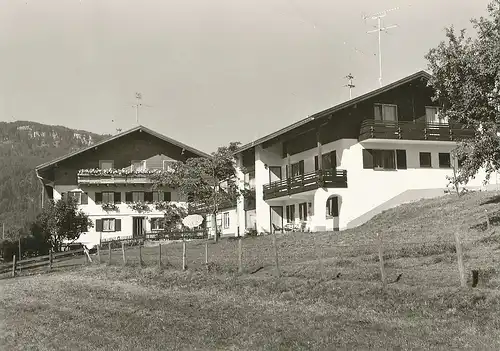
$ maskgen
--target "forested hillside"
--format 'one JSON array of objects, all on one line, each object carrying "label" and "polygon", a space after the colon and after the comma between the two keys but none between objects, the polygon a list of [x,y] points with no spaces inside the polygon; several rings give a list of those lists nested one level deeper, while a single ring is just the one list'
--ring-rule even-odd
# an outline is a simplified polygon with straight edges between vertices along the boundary
[{"label": "forested hillside", "polygon": [[80,130],[76,130],[61,126],[54,126],[26,121],[18,121],[14,122],[0,122],[0,236],[2,231],[1,224],[5,224],[5,237],[16,237],[20,228],[24,227],[28,223],[35,218],[41,207],[41,185],[35,174],[34,168],[38,165],[60,156],[100,141],[108,136],[96,134]]}]

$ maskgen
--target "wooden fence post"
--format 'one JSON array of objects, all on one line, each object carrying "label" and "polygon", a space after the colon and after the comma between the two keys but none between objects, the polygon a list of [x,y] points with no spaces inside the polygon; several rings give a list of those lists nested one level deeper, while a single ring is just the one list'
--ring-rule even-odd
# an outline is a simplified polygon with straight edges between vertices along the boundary
[{"label": "wooden fence post", "polygon": [[50,271],[52,269],[53,261],[53,252],[51,248],[49,251],[49,267]]},{"label": "wooden fence post", "polygon": [[183,240],[182,245],[182,269],[183,271],[186,270],[187,266],[186,265],[186,244],[185,240]]},{"label": "wooden fence post", "polygon": [[12,277],[15,277],[16,273],[16,255],[13,255],[12,273]]},{"label": "wooden fence post", "polygon": [[386,286],[386,276],[384,260],[384,255],[383,238],[383,234],[377,233],[378,243],[378,252],[380,268],[382,285],[385,289]]},{"label": "wooden fence post", "polygon": [[98,263],[101,264],[101,260],[100,249],[100,244],[98,244],[97,247]]},{"label": "wooden fence post", "polygon": [[162,266],[162,259],[161,254],[162,256],[161,247],[161,243],[159,243],[159,255],[158,266],[161,270]]},{"label": "wooden fence post", "polygon": [[122,242],[122,252],[123,264],[125,267],[126,263],[126,259],[125,248],[125,244],[126,243]]},{"label": "wooden fence post", "polygon": [[274,253],[275,259],[275,264],[276,272],[278,279],[280,276],[280,272],[278,254],[278,250],[277,243],[276,232],[275,232],[272,234],[273,240]]},{"label": "wooden fence post", "polygon": [[240,236],[238,239],[238,271],[239,273],[243,273],[243,258],[242,239]]},{"label": "wooden fence post", "polygon": [[[19,254],[18,259],[19,261],[22,260],[21,247],[21,238],[18,239],[19,247]],[[21,272],[22,270],[21,265],[19,265],[19,271]]]},{"label": "wooden fence post", "polygon": [[486,230],[489,232],[490,228],[490,222],[489,218],[488,211],[489,210],[485,209],[485,213],[487,226]]},{"label": "wooden fence post", "polygon": [[143,244],[139,243],[139,264],[141,268],[143,266],[142,253],[142,245]]},{"label": "wooden fence post", "polygon": [[209,263],[208,258],[208,238],[207,241],[205,243],[205,265],[208,270],[208,261]]},{"label": "wooden fence post", "polygon": [[109,253],[108,261],[108,265],[111,265],[111,252],[112,254],[111,245],[111,240],[108,244],[108,255]]},{"label": "wooden fence post", "polygon": [[464,268],[463,255],[462,246],[460,238],[458,231],[455,231],[454,235],[455,237],[456,246],[457,260],[460,279],[460,284],[462,288],[466,287],[465,269]]},{"label": "wooden fence post", "polygon": [[475,270],[472,270],[472,286],[473,288],[477,287],[478,283],[479,276],[479,272],[476,268]]}]

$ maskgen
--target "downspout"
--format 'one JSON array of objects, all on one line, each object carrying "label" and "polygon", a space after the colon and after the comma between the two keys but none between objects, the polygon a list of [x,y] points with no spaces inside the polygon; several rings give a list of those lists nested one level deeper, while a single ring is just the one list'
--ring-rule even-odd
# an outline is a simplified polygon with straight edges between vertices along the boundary
[{"label": "downspout", "polygon": [[41,201],[41,207],[43,210],[44,204],[45,197],[44,199],[45,193],[45,185],[43,181],[43,179],[39,174],[37,169],[35,170],[36,174],[36,175],[40,182],[42,186]]}]

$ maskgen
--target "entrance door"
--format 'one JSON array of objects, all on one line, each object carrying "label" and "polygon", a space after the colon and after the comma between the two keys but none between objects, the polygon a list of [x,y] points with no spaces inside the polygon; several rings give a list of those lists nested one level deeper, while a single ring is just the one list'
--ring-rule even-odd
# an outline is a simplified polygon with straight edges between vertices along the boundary
[{"label": "entrance door", "polygon": [[278,181],[282,179],[282,170],[280,166],[269,166],[269,181],[270,183],[276,181]]},{"label": "entrance door", "polygon": [[145,232],[144,217],[133,217],[133,237],[140,237],[144,236]]},{"label": "entrance door", "polygon": [[283,232],[283,207],[281,206],[271,206],[270,209],[270,223],[271,233],[273,233],[277,231],[282,232]]}]

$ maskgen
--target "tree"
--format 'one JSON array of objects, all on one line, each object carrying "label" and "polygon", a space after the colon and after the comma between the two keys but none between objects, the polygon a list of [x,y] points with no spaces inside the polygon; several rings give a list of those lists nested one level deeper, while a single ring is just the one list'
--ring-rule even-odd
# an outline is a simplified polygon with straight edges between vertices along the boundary
[{"label": "tree", "polygon": [[179,162],[174,165],[171,171],[153,176],[153,181],[156,187],[162,186],[166,186],[177,189],[187,199],[190,206],[201,207],[213,216],[213,223],[215,232],[214,239],[217,242],[219,233],[216,220],[220,207],[235,201],[239,195],[235,161],[233,156],[240,143],[236,142],[232,142],[227,146],[219,147],[216,152],[212,153],[211,158],[202,158],[198,157],[189,159],[184,163]]},{"label": "tree", "polygon": [[476,132],[474,138],[461,140],[452,154],[459,165],[455,175],[449,178],[458,191],[458,184],[465,184],[478,173],[481,168],[485,168],[486,174],[485,184],[489,180],[491,173],[500,168],[500,139],[496,125],[500,122],[500,0],[494,0],[487,7],[489,17],[470,20],[477,35],[473,38],[466,36],[466,30],[461,30],[458,34],[452,26],[446,29],[446,41],[442,41],[436,48],[432,48],[425,57],[429,62],[428,66],[432,74],[429,84],[435,91],[434,99],[439,102],[442,114],[448,118],[450,122],[463,123],[466,128],[473,128]]},{"label": "tree", "polygon": [[31,231],[33,236],[44,238],[50,245],[55,252],[61,251],[62,243],[66,240],[74,242],[79,238],[82,233],[86,232],[89,228],[93,227],[93,223],[82,210],[78,210],[78,206],[76,200],[69,196],[67,199],[55,202],[51,201],[44,208],[31,227]]}]

